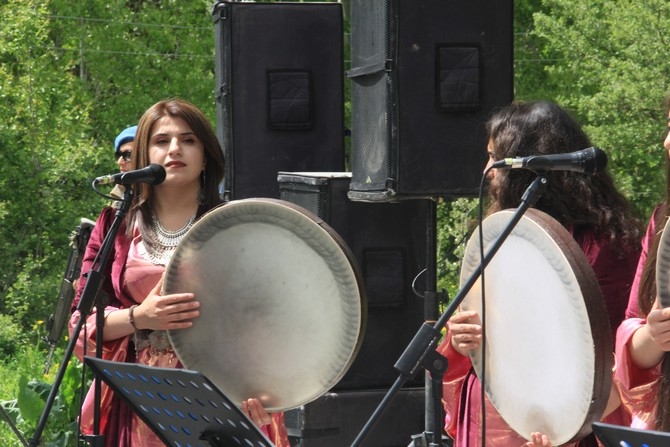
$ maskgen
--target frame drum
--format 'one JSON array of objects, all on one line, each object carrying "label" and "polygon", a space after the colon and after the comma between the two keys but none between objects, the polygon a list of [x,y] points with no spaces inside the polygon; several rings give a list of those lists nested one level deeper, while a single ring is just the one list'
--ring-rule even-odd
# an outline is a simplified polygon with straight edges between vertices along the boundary
[{"label": "frame drum", "polygon": [[656,273],[657,284],[659,303],[662,308],[670,307],[670,230],[670,220],[667,220],[663,229],[657,250]]},{"label": "frame drum", "polygon": [[[463,310],[485,311],[485,355],[482,346],[471,353],[472,364],[490,400],[508,425],[527,440],[535,430],[547,434],[555,446],[578,440],[590,433],[592,423],[599,420],[606,406],[612,383],[613,345],[607,310],[597,279],[582,250],[564,227],[546,213],[530,208],[521,219],[484,270],[485,293],[483,298],[480,277],[460,305]],[[483,222],[484,253],[494,243],[512,218],[515,210],[506,210],[490,215]],[[475,231],[467,245],[461,272],[461,284],[465,283],[480,265],[479,231]]]},{"label": "frame drum", "polygon": [[163,288],[163,293],[193,292],[201,305],[201,313],[191,328],[167,331],[172,347],[185,367],[202,373],[235,403],[256,396],[269,412],[282,411],[303,405],[321,396],[340,380],[353,361],[362,341],[366,308],[361,276],[352,254],[340,237],[320,219],[297,205],[274,199],[244,199],[230,202],[207,213],[194,224],[176,249],[167,267]]}]

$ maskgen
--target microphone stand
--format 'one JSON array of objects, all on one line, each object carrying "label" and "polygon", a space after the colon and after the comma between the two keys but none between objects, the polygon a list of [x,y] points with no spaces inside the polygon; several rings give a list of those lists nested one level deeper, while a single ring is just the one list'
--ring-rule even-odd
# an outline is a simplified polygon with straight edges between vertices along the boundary
[{"label": "microphone stand", "polygon": [[[440,371],[447,369],[447,364],[439,365],[441,358],[447,360],[435,351],[436,346],[441,334],[441,329],[445,327],[448,320],[455,312],[462,301],[478,279],[482,271],[488,264],[507,238],[528,208],[537,201],[547,188],[548,180],[544,173],[538,173],[538,175],[526,190],[522,198],[521,203],[508,223],[484,257],[480,265],[473,273],[444,312],[433,326],[424,323],[396,363],[394,367],[399,373],[398,377],[361,430],[351,445],[351,447],[359,446],[384,412],[401,387],[416,374],[417,369],[421,366],[429,370],[437,364]],[[430,439],[428,446],[433,447],[441,446],[441,429],[438,434],[437,429],[431,437],[435,438],[435,432],[438,439]],[[437,407],[435,419],[442,421],[441,410]],[[441,387],[441,375],[439,379],[434,377],[434,384],[440,384],[437,388]]]},{"label": "microphone stand", "polygon": [[[87,281],[81,296],[77,309],[80,313],[80,317],[66,348],[64,356],[40,417],[33,437],[28,444],[32,447],[38,447],[42,433],[46,426],[47,420],[56,398],[70,360],[82,329],[95,304],[96,308],[96,356],[102,359],[102,353],[104,318],[104,310],[106,303],[96,302],[103,280],[103,274],[117,234],[121,224],[130,206],[132,200],[133,190],[128,185],[125,189],[124,196],[116,212],[114,220],[104,239],[99,252],[88,274]],[[100,435],[100,415],[101,385],[100,381],[96,379],[94,391],[94,434],[87,437],[91,445],[97,447],[104,447],[105,443],[104,435]],[[95,261],[99,261],[96,267]]]}]

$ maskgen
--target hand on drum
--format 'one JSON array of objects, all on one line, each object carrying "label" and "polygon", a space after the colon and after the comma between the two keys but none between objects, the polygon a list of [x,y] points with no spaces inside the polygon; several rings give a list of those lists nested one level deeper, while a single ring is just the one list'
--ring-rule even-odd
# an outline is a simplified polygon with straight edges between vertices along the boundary
[{"label": "hand on drum", "polygon": [[141,304],[134,310],[134,316],[136,327],[140,329],[165,330],[181,329],[191,327],[194,322],[190,321],[200,315],[199,309],[200,303],[196,301],[194,293],[180,293],[165,295],[160,294],[163,282],[162,278],[160,280]]},{"label": "hand on drum", "polygon": [[447,325],[451,338],[451,342],[454,349],[464,356],[468,356],[470,351],[476,349],[481,345],[482,333],[481,321],[476,311],[462,311],[457,313],[449,319]]},{"label": "hand on drum", "polygon": [[531,433],[531,441],[526,442],[522,447],[553,447],[547,436],[543,434],[538,432]]},{"label": "hand on drum", "polygon": [[249,419],[256,424],[259,428],[270,423],[271,421],[271,417],[264,408],[259,400],[255,398],[252,398],[242,402],[242,410]]}]

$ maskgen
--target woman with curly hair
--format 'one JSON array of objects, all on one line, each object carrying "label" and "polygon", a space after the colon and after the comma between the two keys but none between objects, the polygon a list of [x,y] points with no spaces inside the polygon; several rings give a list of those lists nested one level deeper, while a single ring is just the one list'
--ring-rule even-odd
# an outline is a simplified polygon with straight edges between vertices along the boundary
[{"label": "woman with curly hair", "polygon": [[[586,173],[556,170],[547,172],[548,188],[532,207],[549,215],[565,227],[582,249],[595,273],[607,306],[611,331],[615,332],[623,318],[639,255],[640,226],[627,200],[617,189],[610,174],[605,170],[592,175]],[[519,434],[509,427],[488,399],[481,401],[481,384],[472,367],[468,353],[482,344],[482,327],[476,311],[461,311],[452,316],[447,325],[447,335],[438,350],[448,359],[449,368],[443,380],[443,397],[446,413],[446,431],[455,441],[457,447],[475,447],[483,444],[483,436],[490,445],[520,447],[532,433]],[[513,103],[499,111],[487,122],[489,165],[501,159],[571,152],[593,146],[579,124],[562,107],[547,101]],[[489,170],[489,206],[487,215],[506,209],[518,207],[526,190],[536,177],[535,173],[524,169],[502,170]],[[610,414],[609,422],[628,423],[614,392],[613,398],[605,413]],[[536,433],[527,445],[549,445],[550,440]],[[595,439],[591,435],[581,441],[579,445],[595,445]],[[482,426],[485,418],[486,433],[482,436]]]}]

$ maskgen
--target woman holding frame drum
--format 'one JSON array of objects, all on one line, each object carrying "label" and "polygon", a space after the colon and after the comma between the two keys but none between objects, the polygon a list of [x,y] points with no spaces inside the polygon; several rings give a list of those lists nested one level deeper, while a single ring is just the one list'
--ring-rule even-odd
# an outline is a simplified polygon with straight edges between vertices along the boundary
[{"label": "woman holding frame drum", "polygon": [[[642,242],[642,250],[634,283],[631,292],[625,320],[618,329],[616,342],[617,366],[615,373],[615,380],[620,389],[623,402],[632,414],[632,428],[670,432],[670,363],[666,359],[670,346],[670,300],[667,292],[669,284],[670,266],[667,261],[670,254],[670,234],[666,231],[670,207],[670,126],[666,126],[665,136],[663,142],[666,167],[666,200],[654,209]],[[667,122],[670,125],[670,96],[664,100]]]},{"label": "woman holding frame drum", "polygon": [[[640,227],[627,200],[617,189],[609,173],[605,171],[593,174],[567,171],[553,171],[545,173],[548,178],[548,188],[533,207],[545,213],[558,222],[566,229],[582,250],[594,272],[603,295],[609,317],[609,328],[613,334],[622,321],[639,254]],[[448,369],[443,380],[443,398],[446,412],[445,429],[459,447],[473,447],[486,444],[482,439],[482,427],[485,423],[485,440],[494,446],[549,445],[550,440],[535,431],[542,431],[541,427],[519,434],[509,426],[487,397],[481,400],[481,383],[473,368],[469,355],[482,345],[482,325],[477,311],[463,311],[452,316],[447,325],[447,335],[438,349],[448,360]],[[563,109],[550,101],[514,103],[500,110],[487,122],[489,164],[507,158],[559,154],[591,147],[591,143],[579,124]],[[489,173],[490,186],[488,216],[502,210],[518,207],[525,191],[537,175],[525,169],[494,170]],[[604,411],[608,422],[626,425],[628,421],[613,391],[614,397]],[[583,445],[595,445],[596,439],[590,435],[574,442]],[[542,334],[529,334],[532,343],[541,343]],[[537,318],[553,318],[548,315],[537,315]],[[577,366],[565,365],[565,369]]]}]

